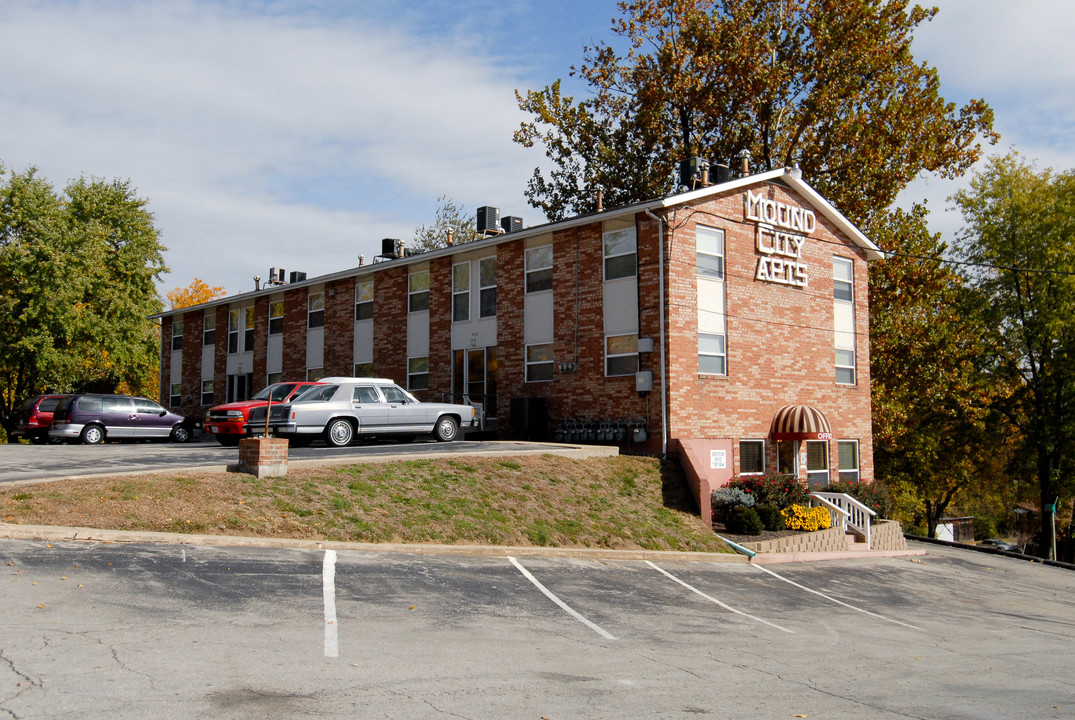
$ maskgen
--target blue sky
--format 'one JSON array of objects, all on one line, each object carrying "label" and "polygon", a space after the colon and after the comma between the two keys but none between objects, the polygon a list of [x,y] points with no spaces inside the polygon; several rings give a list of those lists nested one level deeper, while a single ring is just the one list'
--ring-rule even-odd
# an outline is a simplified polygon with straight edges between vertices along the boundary
[{"label": "blue sky", "polygon": [[[431,221],[441,195],[471,210],[491,204],[533,226],[545,220],[525,202],[524,186],[543,153],[518,147],[510,138],[522,120],[513,91],[545,87],[581,60],[583,45],[609,40],[614,0],[414,0],[406,4],[382,0],[5,0],[0,7],[0,160],[10,170],[34,165],[58,187],[81,175],[130,179],[156,216],[171,271],[159,282],[162,292],[200,278],[233,294],[254,288],[252,275],[266,276],[270,265],[317,275],[355,266],[360,254],[371,260],[384,236],[409,239],[418,225]],[[1002,141],[993,153],[1014,147],[1043,167],[1075,168],[1075,45],[1066,35],[1075,24],[1075,4],[1067,0],[937,0],[942,12],[916,36],[915,57],[939,67],[944,97],[957,102],[982,96],[993,105]],[[901,196],[902,203],[929,198],[934,229],[949,235],[959,229],[959,215],[942,209],[959,182],[922,179]]]}]

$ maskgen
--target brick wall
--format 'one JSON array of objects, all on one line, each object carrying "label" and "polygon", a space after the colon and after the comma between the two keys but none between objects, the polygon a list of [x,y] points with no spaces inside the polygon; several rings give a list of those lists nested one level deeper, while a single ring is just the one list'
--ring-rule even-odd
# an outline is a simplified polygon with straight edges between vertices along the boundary
[{"label": "brick wall", "polygon": [[373,361],[375,376],[389,378],[405,386],[407,371],[407,341],[408,271],[406,266],[399,265],[380,272],[376,276],[374,291],[374,345]]},{"label": "brick wall", "polygon": [[353,278],[346,278],[325,284],[324,366],[325,376],[352,376],[354,371],[354,316],[355,282]]},{"label": "brick wall", "polygon": [[[453,260],[450,256],[430,260],[429,367],[429,390],[420,394],[422,398],[440,401],[442,397],[447,400],[451,390],[452,355],[451,340],[452,310],[452,268]],[[472,278],[472,283],[478,279]]]},{"label": "brick wall", "polygon": [[169,398],[169,389],[171,373],[171,358],[170,341],[173,324],[173,316],[166,316],[161,319],[160,334],[161,364],[158,400],[161,404],[167,406]]},{"label": "brick wall", "polygon": [[200,310],[183,313],[183,344],[181,376],[182,393],[179,413],[188,417],[200,418],[202,414],[200,398],[201,394],[201,376],[202,336],[204,312]]},{"label": "brick wall", "polygon": [[[308,313],[308,290],[305,288],[287,289],[284,294],[284,310],[282,364],[282,376],[290,380],[305,380],[307,368],[306,359],[306,348]],[[264,319],[259,317],[258,323],[267,322],[267,314]]]}]

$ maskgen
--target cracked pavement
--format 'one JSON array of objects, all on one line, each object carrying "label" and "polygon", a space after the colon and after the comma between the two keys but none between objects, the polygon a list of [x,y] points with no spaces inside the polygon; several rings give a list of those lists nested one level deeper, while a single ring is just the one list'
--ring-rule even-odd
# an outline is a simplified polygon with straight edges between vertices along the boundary
[{"label": "cracked pavement", "polygon": [[1075,714],[1075,690],[1067,680],[1075,655],[1075,573],[1038,564],[932,546],[918,558],[874,558],[779,566],[779,575],[829,597],[812,594],[748,565],[660,560],[659,567],[745,615],[734,614],[635,560],[525,557],[520,561],[547,590],[614,639],[602,636],[557,606],[504,558],[339,551],[335,557],[333,594],[339,657],[326,657],[325,552],[306,548],[239,548],[0,540],[0,719],[5,718],[333,718],[790,718],[1068,718]]}]

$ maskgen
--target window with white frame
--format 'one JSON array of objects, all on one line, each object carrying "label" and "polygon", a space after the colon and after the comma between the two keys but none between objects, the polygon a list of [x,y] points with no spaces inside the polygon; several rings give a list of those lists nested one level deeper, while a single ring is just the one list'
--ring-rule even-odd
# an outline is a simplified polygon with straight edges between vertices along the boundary
[{"label": "window with white frame", "polygon": [[410,313],[425,311],[429,310],[430,284],[430,274],[428,270],[421,270],[410,274],[408,280],[408,309]]},{"label": "window with white frame", "polygon": [[239,352],[238,343],[239,343],[240,323],[241,316],[239,309],[229,310],[228,345],[228,354],[235,354]]},{"label": "window with white frame", "polygon": [[453,265],[452,270],[452,316],[453,322],[463,322],[470,320],[470,283],[471,267],[469,261]]},{"label": "window with white frame", "polygon": [[177,407],[181,405],[181,401],[182,387],[181,383],[170,383],[169,404],[172,407]]},{"label": "window with white frame", "polygon": [[359,321],[372,320],[374,316],[374,280],[365,280],[356,283],[355,290],[355,322]]},{"label": "window with white frame", "polygon": [[209,312],[204,315],[203,320],[203,346],[215,345],[215,323],[216,317],[215,312]]},{"label": "window with white frame", "polygon": [[308,295],[308,328],[318,328],[324,326],[325,315],[324,294],[322,290],[317,292],[313,292]]},{"label": "window with white frame", "polygon": [[860,478],[859,467],[859,445],[858,440],[841,440],[837,441],[839,480],[846,482],[858,482]]},{"label": "window with white frame", "polygon": [[606,281],[628,277],[634,277],[637,273],[637,245],[635,228],[624,229],[610,231],[603,233],[604,277]]},{"label": "window with white frame", "polygon": [[256,321],[254,306],[249,306],[244,309],[244,341],[243,349],[248,352],[253,350],[254,346],[254,341]]},{"label": "window with white frame", "polygon": [[527,382],[551,381],[553,377],[554,365],[553,360],[554,356],[552,343],[530,345],[526,346],[525,374]]},{"label": "window with white frame", "polygon": [[497,260],[496,256],[479,259],[479,318],[495,317],[497,313]]},{"label": "window with white frame", "polygon": [[854,302],[853,268],[853,262],[847,258],[833,257],[833,264],[834,299],[841,301],[852,303]]},{"label": "window with white frame", "polygon": [[835,382],[839,384],[852,385],[856,384],[855,329],[854,276],[854,265],[852,260],[840,257],[833,257],[833,274],[835,369]]},{"label": "window with white frame", "polygon": [[525,293],[533,293],[552,290],[553,286],[553,248],[551,244],[526,249],[524,257],[525,261]]},{"label": "window with white frame", "polygon": [[856,373],[855,352],[852,350],[846,350],[837,348],[835,351],[835,375],[836,383],[841,384],[854,385],[856,382]]},{"label": "window with white frame", "polygon": [[808,487],[813,491],[829,484],[828,449],[828,441],[806,441],[807,459],[807,469]]},{"label": "window with white frame", "polygon": [[639,367],[638,356],[638,337],[637,334],[606,336],[606,377],[632,375],[637,372]]},{"label": "window with white frame", "polygon": [[201,384],[201,400],[200,404],[203,406],[208,406],[213,404],[213,380],[203,380]]},{"label": "window with white frame", "polygon": [[698,359],[699,367],[699,373],[725,375],[727,371],[725,336],[716,334],[698,333],[699,353]]},{"label": "window with white frame", "polygon": [[174,351],[183,349],[183,341],[184,323],[180,320],[175,320],[172,325],[171,348]]},{"label": "window with white frame", "polygon": [[428,356],[422,357],[414,357],[408,359],[408,390],[427,390],[429,387],[429,363]]},{"label": "window with white frame", "polygon": [[740,475],[762,474],[765,472],[765,440],[740,440],[739,447]]},{"label": "window with white frame", "polygon": [[697,226],[696,231],[697,257],[697,274],[701,276],[721,280],[725,278],[724,255],[724,232],[718,229],[701,226]]},{"label": "window with white frame", "polygon": [[284,326],[284,313],[285,305],[283,300],[278,300],[269,302],[269,310],[268,335],[282,334]]}]

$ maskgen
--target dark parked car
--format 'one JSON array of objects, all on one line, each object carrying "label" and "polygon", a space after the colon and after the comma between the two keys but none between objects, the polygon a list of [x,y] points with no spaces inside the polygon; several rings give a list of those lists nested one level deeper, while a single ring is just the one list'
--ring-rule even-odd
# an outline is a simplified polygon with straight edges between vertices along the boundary
[{"label": "dark parked car", "polygon": [[192,438],[196,427],[194,421],[169,411],[157,403],[146,398],[121,395],[80,394],[71,396],[62,401],[55,411],[48,437],[67,441],[95,444],[114,439],[170,439],[177,442],[186,442]]},{"label": "dark parked car", "polygon": [[20,406],[17,427],[11,434],[11,438],[14,442],[20,438],[25,438],[32,443],[39,444],[49,441],[49,428],[52,424],[54,411],[64,398],[69,396],[62,394],[45,394],[29,398]]},{"label": "dark parked car", "polygon": [[249,400],[233,402],[212,407],[207,411],[204,427],[205,432],[216,437],[220,444],[226,446],[236,446],[245,435],[244,425],[248,422],[250,412],[254,407],[266,407],[271,399],[272,405],[290,401],[306,390],[319,383],[313,382],[286,382],[269,385]]},{"label": "dark parked car", "polygon": [[1003,551],[1021,553],[1022,549],[1018,545],[999,539],[987,539],[980,542],[978,546],[991,548]]}]

